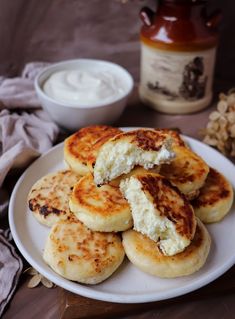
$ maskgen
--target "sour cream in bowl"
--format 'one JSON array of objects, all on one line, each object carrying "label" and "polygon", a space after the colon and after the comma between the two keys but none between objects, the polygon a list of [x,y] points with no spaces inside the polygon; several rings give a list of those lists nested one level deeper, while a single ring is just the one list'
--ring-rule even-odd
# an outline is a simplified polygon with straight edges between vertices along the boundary
[{"label": "sour cream in bowl", "polygon": [[123,111],[127,103],[127,100],[133,88],[133,80],[130,74],[122,67],[116,64],[106,61],[86,59],[77,59],[58,63],[45,68],[37,77],[35,81],[35,88],[39,99],[43,107],[49,114],[52,119],[61,126],[73,131],[83,126],[94,124],[111,124],[117,120]]},{"label": "sour cream in bowl", "polygon": [[124,85],[119,77],[113,72],[109,70],[78,70],[64,70],[53,73],[44,83],[43,88],[44,93],[50,97],[60,102],[66,103],[69,105],[85,105],[88,107],[92,107],[96,104],[105,103],[109,103],[123,95],[124,91]]}]

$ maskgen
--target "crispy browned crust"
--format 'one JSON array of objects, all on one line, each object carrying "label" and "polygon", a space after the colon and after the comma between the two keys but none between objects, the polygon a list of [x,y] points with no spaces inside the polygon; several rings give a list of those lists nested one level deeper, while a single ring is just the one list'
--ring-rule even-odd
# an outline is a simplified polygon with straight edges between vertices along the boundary
[{"label": "crispy browned crust", "polygon": [[[41,205],[38,204],[38,202],[37,198],[32,198],[34,199],[30,199],[28,204],[31,211],[36,212],[40,215],[42,215],[45,219],[48,216],[53,214],[58,216],[65,215],[69,213],[69,210],[65,209],[66,210],[56,208],[51,205],[50,200],[49,202],[46,198],[45,200],[46,204],[41,206]],[[54,200],[54,205],[58,207],[58,200]]]},{"label": "crispy browned crust", "polygon": [[[70,213],[68,202],[70,193],[72,192],[73,186],[70,181],[70,179],[78,181],[82,177],[75,174],[69,170],[64,170],[56,173],[47,175],[41,179],[42,186],[39,181],[34,185],[29,194],[28,199],[28,203],[30,210],[42,216],[45,220],[51,215],[62,216],[69,215]],[[61,192],[63,189],[65,200],[61,200]],[[58,193],[58,187],[61,190]]]},{"label": "crispy browned crust", "polygon": [[[91,272],[88,276],[95,276],[103,273],[106,268],[110,267],[120,258],[116,251],[120,251],[121,255],[123,250],[121,239],[117,234],[111,233],[94,232],[89,229],[82,223],[78,220],[71,218],[71,220],[61,221],[54,226],[50,235],[50,239],[54,246],[54,251],[67,254],[71,249],[64,243],[71,242],[76,243],[76,251],[72,254],[68,254],[67,267],[73,264],[78,265],[84,261],[89,264],[89,268]],[[70,227],[70,225],[75,226],[77,227]]]},{"label": "crispy browned crust", "polygon": [[163,133],[167,134],[172,137],[172,143],[175,145],[181,146],[185,146],[185,143],[182,138],[181,138],[179,133],[175,130],[168,129],[166,128],[160,129],[158,128],[153,129],[158,132],[165,132]]},{"label": "crispy browned crust", "polygon": [[116,142],[119,140],[128,139],[129,142],[146,151],[159,151],[163,145],[163,144],[166,140],[171,139],[170,135],[166,132],[159,130],[159,131],[151,129],[140,129],[138,130],[137,130],[126,132],[121,133],[112,138],[112,141]]},{"label": "crispy browned crust", "polygon": [[196,225],[196,221],[193,209],[189,202],[188,202],[183,194],[181,194],[177,188],[171,185],[171,184],[167,179],[163,177],[158,174],[153,174],[149,173],[144,175],[136,175],[142,186],[143,191],[149,195],[152,199],[153,203],[158,211],[160,212],[160,216],[164,216],[172,222],[174,223],[177,232],[181,235],[191,240],[194,236]]},{"label": "crispy browned crust", "polygon": [[160,170],[160,174],[164,175],[169,180],[180,189],[185,184],[192,185],[190,186],[194,187],[193,192],[199,188],[203,185],[209,171],[208,165],[204,162],[202,158],[186,147],[184,146],[177,146],[173,147],[176,157],[168,164],[163,164]]},{"label": "crispy browned crust", "polygon": [[199,207],[212,206],[219,201],[223,200],[224,201],[228,200],[233,196],[231,187],[221,174],[211,167],[204,185],[200,190],[200,195],[195,199],[192,202],[193,207],[197,208]]},{"label": "crispy browned crust", "polygon": [[102,216],[113,215],[114,216],[120,212],[125,210],[129,211],[129,204],[124,198],[118,186],[104,185],[100,187],[97,187],[94,182],[92,174],[87,174],[76,184],[73,190],[71,199],[74,205],[78,205],[79,209],[83,211],[89,211],[89,214],[94,214],[94,218],[97,214]]},{"label": "crispy browned crust", "polygon": [[93,150],[93,146],[101,137],[105,141],[110,138],[121,132],[118,128],[113,127],[104,125],[95,125],[80,129],[80,130],[69,137],[65,141],[65,152],[75,159],[79,160],[83,165],[87,165],[88,157],[92,154]]}]

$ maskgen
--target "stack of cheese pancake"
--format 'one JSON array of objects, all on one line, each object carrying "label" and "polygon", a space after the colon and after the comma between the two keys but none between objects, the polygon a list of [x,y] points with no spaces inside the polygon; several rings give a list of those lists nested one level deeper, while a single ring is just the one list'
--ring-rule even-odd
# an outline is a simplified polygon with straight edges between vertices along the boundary
[{"label": "stack of cheese pancake", "polygon": [[28,205],[34,216],[39,222],[51,228],[45,246],[43,257],[46,263],[56,272],[67,279],[87,284],[96,284],[102,282],[114,273],[123,262],[125,255],[135,266],[152,275],[164,278],[172,278],[192,274],[203,266],[210,251],[211,241],[210,236],[204,224],[218,222],[229,212],[233,201],[233,188],[223,175],[207,165],[205,161],[190,149],[176,132],[165,129],[141,129],[125,132],[113,127],[97,125],[83,128],[66,139],[64,143],[64,159],[68,166],[66,169],[46,175],[34,184],[28,196]]}]

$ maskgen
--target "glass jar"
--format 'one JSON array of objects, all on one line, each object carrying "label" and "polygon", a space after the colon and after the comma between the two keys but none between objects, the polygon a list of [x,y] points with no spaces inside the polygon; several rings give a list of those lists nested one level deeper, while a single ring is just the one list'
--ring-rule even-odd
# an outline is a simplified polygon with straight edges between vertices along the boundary
[{"label": "glass jar", "polygon": [[143,23],[141,31],[141,65],[140,84],[139,91],[142,101],[157,110],[165,113],[178,114],[191,113],[203,109],[211,102],[212,96],[212,88],[216,49],[218,41],[218,34],[216,27],[220,20],[221,16],[220,12],[216,12],[208,18],[206,11],[206,1],[198,0],[159,0],[158,7],[156,13],[147,8],[143,8],[140,13],[140,17]]}]

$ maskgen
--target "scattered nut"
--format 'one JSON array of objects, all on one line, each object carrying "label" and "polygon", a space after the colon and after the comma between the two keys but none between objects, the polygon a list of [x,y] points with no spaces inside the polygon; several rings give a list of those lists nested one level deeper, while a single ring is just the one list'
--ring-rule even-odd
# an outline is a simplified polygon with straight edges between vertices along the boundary
[{"label": "scattered nut", "polygon": [[32,277],[31,278],[28,283],[27,287],[29,288],[33,288],[37,286],[38,286],[41,281],[41,275],[39,274],[37,274]]},{"label": "scattered nut", "polygon": [[52,288],[54,285],[51,281],[46,278],[42,276],[41,281],[44,286],[48,288]]},{"label": "scattered nut", "polygon": [[51,282],[51,281],[44,277],[36,270],[32,267],[29,267],[24,271],[24,275],[25,274],[32,276],[28,283],[27,287],[29,288],[33,288],[38,286],[41,282],[46,288],[51,288],[56,286]]}]

